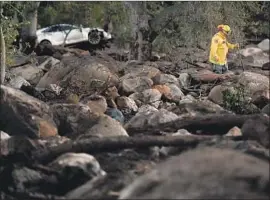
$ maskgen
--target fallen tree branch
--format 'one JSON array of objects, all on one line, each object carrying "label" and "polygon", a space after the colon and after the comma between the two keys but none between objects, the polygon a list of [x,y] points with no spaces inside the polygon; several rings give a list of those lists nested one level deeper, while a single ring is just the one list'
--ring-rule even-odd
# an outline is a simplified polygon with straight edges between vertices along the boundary
[{"label": "fallen tree branch", "polygon": [[245,121],[252,118],[260,116],[260,114],[248,115],[242,115],[226,114],[222,115],[218,114],[213,115],[199,116],[191,118],[186,119],[180,118],[174,121],[169,122],[161,124],[157,126],[153,127],[150,126],[141,128],[127,128],[129,135],[132,135],[140,133],[146,133],[149,135],[151,135],[161,131],[170,132],[174,132],[180,129],[185,129],[192,133],[196,133],[196,131],[201,130],[204,134],[215,135],[222,135],[226,134],[229,130],[235,126],[241,128]]},{"label": "fallen tree branch", "polygon": [[65,143],[53,148],[43,149],[40,151],[34,151],[31,156],[33,161],[37,161],[42,163],[46,163],[65,153],[70,152],[75,152],[79,153],[80,152],[89,153],[105,151],[119,150],[127,148],[145,148],[153,146],[170,146],[191,147],[195,147],[199,142],[211,139],[213,139],[213,136],[146,136],[142,137],[122,137],[100,138],[86,139],[77,141],[73,141]]}]

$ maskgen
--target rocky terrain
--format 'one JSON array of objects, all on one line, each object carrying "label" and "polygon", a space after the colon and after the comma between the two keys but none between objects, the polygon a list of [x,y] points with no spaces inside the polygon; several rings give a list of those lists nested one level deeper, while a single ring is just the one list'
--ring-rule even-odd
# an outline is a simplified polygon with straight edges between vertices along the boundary
[{"label": "rocky terrain", "polygon": [[[207,62],[209,52],[199,49],[178,49],[174,56],[154,53],[151,61],[141,62],[128,59],[128,52],[113,47],[90,55],[88,51],[81,50],[57,49],[47,46],[40,50],[38,55],[16,55],[13,64],[8,67],[5,84],[0,87],[1,95],[0,124],[1,138],[0,173],[0,194],[3,199],[103,199],[204,199],[239,199],[243,198],[262,199],[269,199],[269,89],[269,40],[264,40],[258,45],[251,45],[229,55],[229,70],[227,74],[219,75],[212,72],[211,67]],[[238,88],[242,88],[246,95],[241,95]]]}]

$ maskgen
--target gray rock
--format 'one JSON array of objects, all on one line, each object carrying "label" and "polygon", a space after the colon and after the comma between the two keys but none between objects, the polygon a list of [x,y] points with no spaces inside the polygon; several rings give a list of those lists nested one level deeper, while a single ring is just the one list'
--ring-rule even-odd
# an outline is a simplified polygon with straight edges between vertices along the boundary
[{"label": "gray rock", "polygon": [[208,95],[208,99],[215,103],[219,105],[223,105],[223,93],[226,89],[227,90],[231,92],[235,91],[234,90],[233,86],[225,85],[219,85],[215,86],[215,87],[211,89],[210,93]]},{"label": "gray rock", "polygon": [[253,116],[253,118],[246,121],[243,125],[241,129],[242,133],[244,137],[249,139],[258,141],[258,142],[264,146],[264,147],[269,148],[269,134],[270,130],[269,125],[269,116],[260,115],[262,116],[254,118]]},{"label": "gray rock", "polygon": [[133,78],[121,78],[122,80],[120,84],[120,86],[123,91],[124,92],[128,94],[138,92],[142,92],[147,89],[150,89],[153,84],[153,81],[149,78],[145,76],[139,77],[137,76]]},{"label": "gray rock", "polygon": [[43,70],[44,71],[49,71],[51,68],[60,63],[60,60],[56,59],[52,57],[48,57],[48,58],[39,64],[38,68]]},{"label": "gray rock", "polygon": [[182,73],[180,74],[178,79],[180,84],[180,88],[188,88],[190,84],[190,77],[188,73]]},{"label": "gray rock", "polygon": [[179,117],[175,114],[164,109],[157,110],[156,108],[149,106],[150,107],[145,107],[142,109],[140,111],[140,108],[138,112],[127,124],[126,122],[125,127],[126,129],[133,128],[141,128],[145,126],[156,126],[160,124],[175,120]]},{"label": "gray rock", "polygon": [[179,85],[179,81],[178,80],[175,76],[168,74],[158,74],[158,75],[152,78],[152,79],[154,83],[154,85],[172,84],[174,84],[178,86]]},{"label": "gray rock", "polygon": [[1,98],[0,121],[1,125],[5,124],[3,131],[7,132],[11,135],[23,135],[31,138],[48,137],[57,135],[58,132],[55,124],[53,119],[53,115],[49,107],[46,103],[42,102],[37,99],[32,97],[21,91],[2,85],[1,86],[0,90]]},{"label": "gray rock", "polygon": [[162,95],[158,90],[154,89],[147,89],[142,92],[140,94],[139,92],[131,94],[129,97],[130,98],[134,100],[138,100],[146,104],[148,104],[156,102],[161,100],[161,97]]},{"label": "gray rock", "polygon": [[7,84],[7,86],[17,89],[20,89],[23,85],[28,86],[32,85],[22,77],[20,76],[14,76],[16,77],[12,77],[11,79]]},{"label": "gray rock", "polygon": [[10,137],[6,132],[2,131],[0,131],[0,140],[3,141],[9,139]]},{"label": "gray rock", "polygon": [[55,104],[51,106],[54,113],[55,120],[56,120],[60,135],[64,135],[70,137],[88,137],[86,138],[95,137],[103,137],[124,136],[128,136],[128,135],[120,123],[105,114],[101,113],[92,112],[88,106],[81,104]]},{"label": "gray rock", "polygon": [[20,76],[22,77],[31,84],[34,85],[36,85],[44,74],[44,72],[42,70],[35,66],[29,65],[25,65],[23,66],[11,69],[10,72],[16,76]]},{"label": "gray rock", "polygon": [[138,111],[138,107],[133,99],[129,97],[123,96],[116,99],[116,103],[118,107],[118,108],[123,109],[127,108],[128,109],[132,110],[132,111],[136,112]]},{"label": "gray rock", "polygon": [[258,46],[261,50],[265,51],[269,51],[269,39],[265,39],[259,43]]},{"label": "gray rock", "polygon": [[185,96],[181,90],[177,85],[173,84],[168,84],[166,85],[170,88],[171,92],[170,91],[171,96],[171,100],[175,102],[179,102],[183,97],[184,99],[184,95]]},{"label": "gray rock", "polygon": [[233,150],[212,148],[200,148],[183,153],[179,156],[175,156],[160,164],[153,170],[149,173],[137,179],[130,185],[123,189],[118,199],[218,199],[226,197],[226,199],[243,199],[247,198],[262,199],[268,199],[269,173],[269,164],[265,161],[259,159]]},{"label": "gray rock", "polygon": [[268,115],[269,117],[270,115],[270,105],[268,104],[260,111],[263,113]]},{"label": "gray rock", "polygon": [[55,160],[48,164],[49,167],[58,171],[61,171],[67,168],[76,172],[82,170],[86,176],[92,177],[102,175],[106,175],[105,171],[101,169],[99,162],[91,155],[84,153],[66,153],[55,159]]}]

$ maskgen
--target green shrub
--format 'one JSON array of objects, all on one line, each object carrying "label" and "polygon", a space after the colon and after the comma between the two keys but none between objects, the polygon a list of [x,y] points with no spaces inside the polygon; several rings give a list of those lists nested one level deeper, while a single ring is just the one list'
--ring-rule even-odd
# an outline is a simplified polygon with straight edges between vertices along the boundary
[{"label": "green shrub", "polygon": [[223,91],[223,100],[224,108],[233,112],[237,114],[248,114],[255,113],[259,111],[257,107],[253,104],[250,101],[250,93],[246,90],[244,86],[240,85],[241,86],[237,86],[232,90],[226,89],[228,90]]}]

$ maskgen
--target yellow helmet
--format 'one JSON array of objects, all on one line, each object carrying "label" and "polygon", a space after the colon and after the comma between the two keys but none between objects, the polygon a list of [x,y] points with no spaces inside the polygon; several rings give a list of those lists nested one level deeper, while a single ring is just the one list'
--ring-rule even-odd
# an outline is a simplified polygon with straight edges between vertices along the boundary
[{"label": "yellow helmet", "polygon": [[217,27],[219,31],[224,31],[228,34],[231,33],[231,28],[227,25],[220,25]]}]

